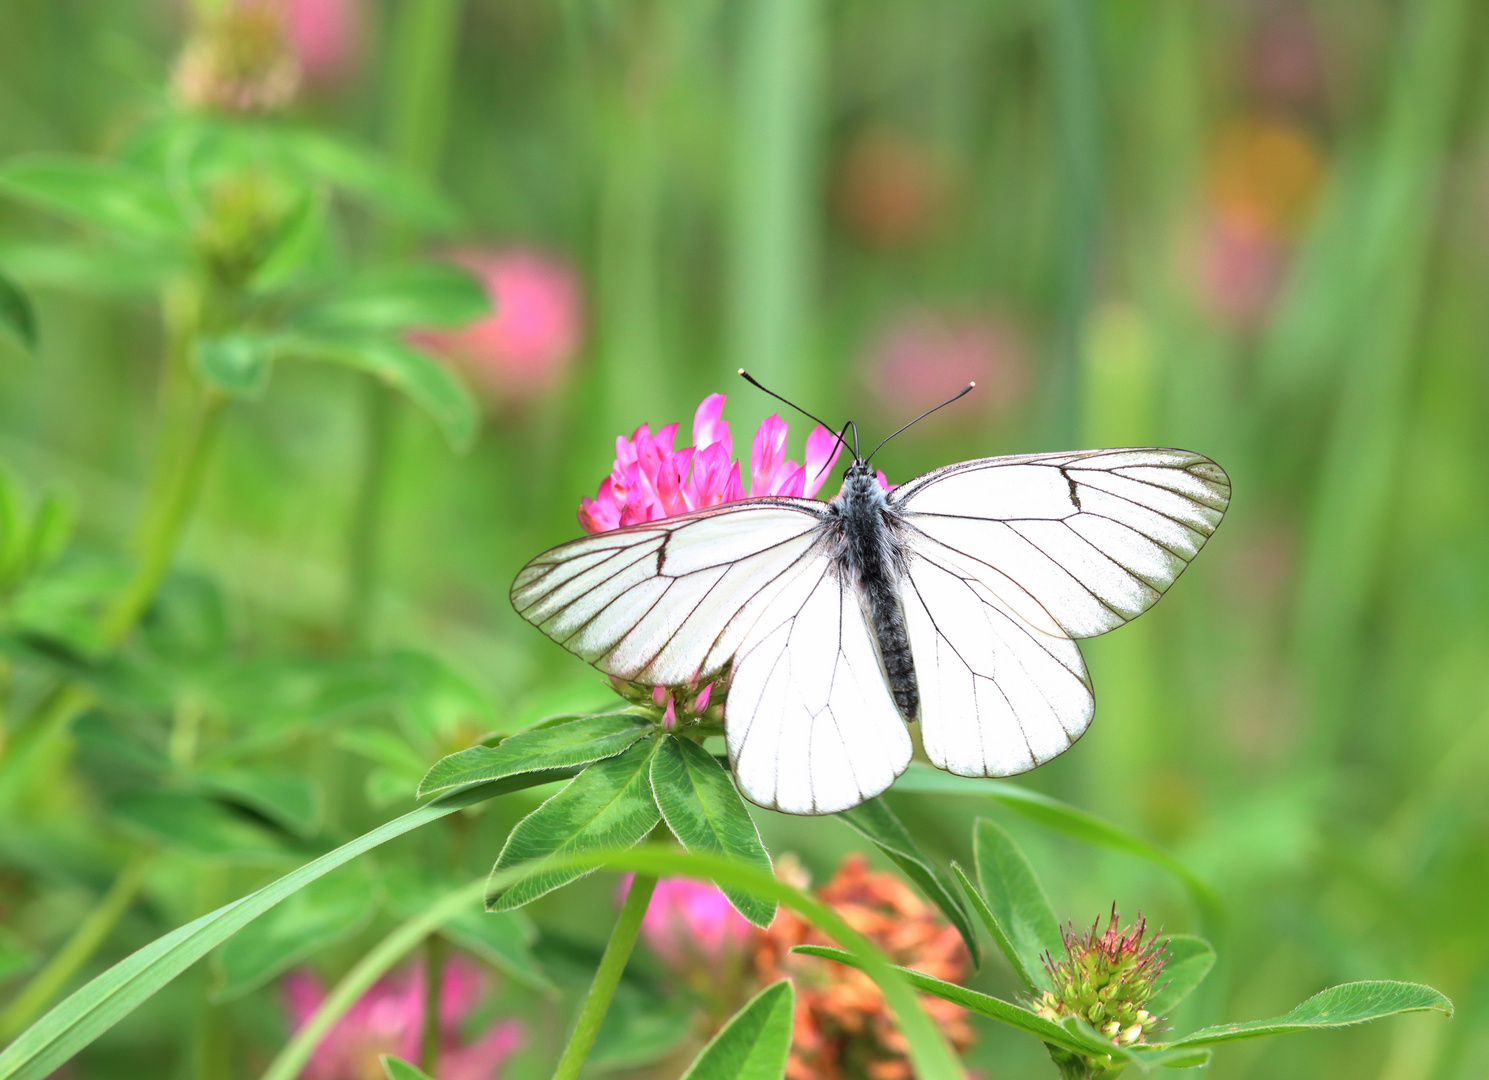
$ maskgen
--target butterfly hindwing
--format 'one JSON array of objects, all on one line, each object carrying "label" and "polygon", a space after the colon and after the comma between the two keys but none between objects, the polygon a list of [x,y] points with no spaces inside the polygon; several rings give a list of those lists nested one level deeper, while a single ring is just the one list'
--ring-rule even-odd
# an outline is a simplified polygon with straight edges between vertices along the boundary
[{"label": "butterfly hindwing", "polygon": [[860,603],[825,558],[798,575],[761,613],[736,657],[725,716],[730,760],[742,792],[757,804],[795,814],[828,814],[853,807],[887,789],[910,761],[911,741],[886,684]]},{"label": "butterfly hindwing", "polygon": [[1066,750],[1084,731],[1092,717],[1093,699],[1080,651],[1070,637],[1038,629],[1018,613],[1032,598],[1014,607],[1003,598],[1017,588],[1009,579],[999,580],[997,593],[986,582],[987,568],[926,537],[917,544],[911,570],[903,584],[903,601],[919,687],[922,741],[929,760],[938,767],[966,776],[1006,776],[1026,771]]},{"label": "butterfly hindwing", "polygon": [[1090,687],[1074,638],[1095,636],[1131,620],[1158,600],[1217,527],[1229,500],[1230,486],[1223,469],[1197,454],[1167,449],[1129,449],[988,459],[949,466],[912,481],[890,497],[904,524],[910,564],[902,589],[922,701],[920,716],[924,746],[933,764],[963,775],[996,776],[1025,771],[1065,750],[1087,728],[1094,710]]}]

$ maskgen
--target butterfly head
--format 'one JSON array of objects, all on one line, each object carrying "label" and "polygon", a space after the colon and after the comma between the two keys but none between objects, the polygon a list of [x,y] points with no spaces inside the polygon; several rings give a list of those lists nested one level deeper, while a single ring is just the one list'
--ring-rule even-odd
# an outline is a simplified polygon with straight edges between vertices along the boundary
[{"label": "butterfly head", "polygon": [[[973,381],[956,394],[907,423],[885,438],[866,456],[861,455],[858,443],[858,431],[855,423],[850,419],[837,434],[837,440],[847,449],[847,434],[851,429],[853,436],[853,458],[844,475],[844,490],[862,486],[865,480],[876,482],[876,471],[872,465],[872,458],[888,441],[926,417],[966,395],[977,385]],[[737,373],[752,385],[795,409],[831,431],[831,427],[812,414],[787,399],[765,387],[741,368]]]}]

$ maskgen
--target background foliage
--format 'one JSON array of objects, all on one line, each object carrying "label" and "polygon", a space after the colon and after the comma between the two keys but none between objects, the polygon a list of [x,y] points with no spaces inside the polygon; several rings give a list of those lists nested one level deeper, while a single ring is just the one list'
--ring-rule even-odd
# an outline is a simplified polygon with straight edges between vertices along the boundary
[{"label": "background foliage", "polygon": [[[1152,863],[1062,840],[986,800],[904,792],[890,802],[930,853],[970,865],[971,820],[994,815],[1020,840],[1064,919],[1084,921],[1116,900],[1216,942],[1220,965],[1180,1014],[1186,1026],[1280,1014],[1327,984],[1382,977],[1433,984],[1460,1004],[1458,1020],[1416,1015],[1361,1030],[1240,1044],[1217,1055],[1215,1076],[1470,1077],[1488,1049],[1489,708],[1482,677],[1489,644],[1489,366],[1489,97],[1486,13],[1466,0],[1086,3],[1082,0],[643,2],[466,0],[445,58],[399,4],[366,2],[352,65],[298,103],[294,116],[437,178],[459,221],[403,225],[383,206],[338,217],[346,251],[435,254],[470,245],[543,249],[574,268],[587,312],[578,360],[534,396],[493,391],[470,451],[457,455],[439,422],[337,365],[279,365],[258,402],[227,404],[195,518],[127,663],[89,671],[118,707],[77,719],[66,742],[0,793],[0,977],[18,985],[132,871],[140,897],[111,933],[89,971],[411,804],[423,768],[484,734],[607,699],[598,677],[518,620],[505,600],[514,571],[536,551],[577,533],[572,511],[608,468],[615,433],[687,419],[702,394],[724,390],[737,436],[773,407],[730,374],[740,366],[815,409],[884,432],[918,402],[978,378],[979,395],[901,438],[877,462],[896,482],[955,457],[1078,446],[1169,443],[1214,456],[1232,475],[1236,501],[1206,553],[1151,616],[1086,646],[1100,702],[1091,734],[1025,783],[1115,821],[1172,853],[1219,896],[1217,913]],[[165,333],[136,258],[58,260],[77,230],[17,201],[0,203],[0,267],[35,299],[33,356],[21,313],[0,349],[0,456],[16,478],[5,485],[7,624],[65,639],[124,580],[159,419],[156,380]],[[181,5],[117,0],[9,0],[0,16],[0,159],[43,150],[112,155],[161,110],[184,30]],[[220,974],[195,970],[80,1059],[78,1076],[140,1075],[233,1041],[257,1070],[284,1040],[268,972],[228,968],[239,990],[182,1034],[176,1015]],[[549,896],[505,939],[506,1009],[530,1015],[536,1037],[507,1073],[542,1076],[561,1033],[525,989],[551,978],[572,994],[608,927],[614,879],[601,875]],[[514,795],[463,831],[392,844],[387,865],[426,865],[447,892],[488,868],[528,795]],[[378,881],[342,892],[344,936],[319,961],[338,974],[420,904]],[[863,840],[845,827],[757,813],[769,850],[797,852],[819,879]],[[20,655],[7,661],[10,734],[76,657]],[[970,1060],[1000,1077],[1049,1075],[1037,1045],[989,1024]],[[65,511],[44,492],[71,493],[78,526],[66,554],[48,549],[47,523]],[[144,797],[131,777],[165,772],[190,778]],[[974,984],[1009,997],[1018,984],[992,963]],[[120,714],[151,734],[158,760],[120,733]],[[258,818],[215,816],[225,792]]]}]

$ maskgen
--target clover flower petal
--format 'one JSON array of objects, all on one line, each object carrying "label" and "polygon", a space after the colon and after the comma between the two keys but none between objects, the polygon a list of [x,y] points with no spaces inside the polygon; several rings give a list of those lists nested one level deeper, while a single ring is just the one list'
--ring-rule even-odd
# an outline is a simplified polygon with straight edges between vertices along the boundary
[{"label": "clover flower petal", "polygon": [[728,422],[721,419],[723,406],[727,396],[716,393],[708,396],[700,403],[694,417],[693,432],[695,446],[700,450],[716,445],[721,445],[726,458],[732,457],[733,450],[732,437]]},{"label": "clover flower petal", "polygon": [[814,497],[823,485],[842,450],[842,443],[837,434],[819,425],[809,435],[806,446],[805,463],[806,480],[804,493],[805,497]]},{"label": "clover flower petal", "polygon": [[[384,1053],[416,1061],[423,1035],[425,998],[423,969],[416,967],[380,979],[359,998],[318,1044],[302,1075],[308,1080],[359,1080],[382,1072],[377,1060]],[[516,1020],[495,1023],[472,1041],[466,1042],[460,1031],[487,991],[487,979],[467,958],[457,956],[442,969],[439,1026],[441,1038],[441,1077],[445,1080],[493,1080],[500,1065],[521,1045],[525,1032]],[[281,986],[294,1028],[307,1023],[325,1000],[325,988],[312,973],[301,969],[287,976]]]}]

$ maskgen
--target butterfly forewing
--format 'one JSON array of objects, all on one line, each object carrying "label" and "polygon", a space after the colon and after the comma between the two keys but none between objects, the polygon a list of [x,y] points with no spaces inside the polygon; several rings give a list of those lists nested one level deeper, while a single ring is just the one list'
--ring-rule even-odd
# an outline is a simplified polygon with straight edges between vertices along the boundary
[{"label": "butterfly forewing", "polygon": [[720,642],[738,643],[761,605],[796,564],[812,556],[823,504],[798,498],[749,501],[586,537],[541,554],[519,573],[511,593],[515,609],[556,641],[608,673],[628,680],[676,686],[719,670],[732,658],[733,648],[719,649]]},{"label": "butterfly forewing", "polygon": [[1221,468],[1200,455],[1168,449],[1132,449],[989,459],[955,465],[924,475],[894,493],[890,502],[905,524],[910,566],[902,590],[922,701],[920,716],[924,746],[933,764],[963,775],[1007,775],[1031,768],[1067,749],[1090,722],[1094,704],[1079,652],[1071,638],[1095,636],[1131,620],[1156,602],[1214,531],[1230,499],[1229,480]]}]

